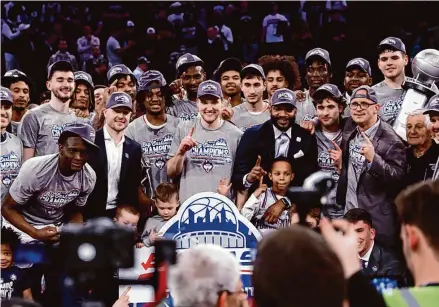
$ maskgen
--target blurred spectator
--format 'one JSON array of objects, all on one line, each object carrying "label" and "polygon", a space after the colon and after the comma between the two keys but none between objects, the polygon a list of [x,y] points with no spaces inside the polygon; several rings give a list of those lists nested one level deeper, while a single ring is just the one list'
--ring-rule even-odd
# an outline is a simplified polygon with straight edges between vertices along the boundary
[{"label": "blurred spectator", "polygon": [[43,92],[40,96],[40,102],[39,100],[40,105],[43,104],[48,103],[50,101],[51,97],[51,93],[50,91],[47,91]]},{"label": "blurred spectator", "polygon": [[125,30],[123,35],[123,39],[120,43],[122,48],[130,45],[131,47],[123,53],[122,58],[122,62],[129,67],[135,67],[137,58],[140,52],[138,51],[139,45],[137,41],[137,36],[135,23],[129,19],[126,24]]},{"label": "blurred spectator", "polygon": [[59,61],[66,61],[68,62],[72,65],[74,70],[78,70],[78,65],[75,56],[74,56],[68,52],[67,51],[68,46],[67,41],[65,38],[60,38],[58,41],[58,51],[50,57],[47,66],[48,67],[53,64]]},{"label": "blurred spectator", "polygon": [[265,54],[284,54],[285,50],[284,41],[284,34],[286,34],[286,31],[290,24],[285,16],[279,13],[279,5],[273,1],[271,4],[271,13],[264,18],[262,24],[262,31],[261,42],[265,44]]},{"label": "blurred spectator", "polygon": [[134,46],[134,41],[128,41],[125,47],[121,47],[120,42],[123,38],[123,29],[122,29],[116,25],[111,31],[111,35],[108,39],[106,45],[106,50],[109,63],[108,62],[109,67],[123,63],[122,58],[123,54],[127,51]]},{"label": "blurred spectator", "polygon": [[211,76],[211,75],[215,69],[219,64],[226,56],[226,52],[224,48],[224,44],[219,34],[217,27],[210,27],[207,31],[207,41],[204,45],[204,50],[202,53],[202,58],[207,58],[210,60],[206,63],[205,68],[207,76]]},{"label": "blurred spectator", "polygon": [[217,306],[218,302],[227,302],[227,306],[234,307],[243,306],[247,306],[246,296],[242,289],[242,283],[240,277],[240,273],[239,264],[235,257],[227,250],[221,247],[214,245],[200,245],[189,249],[178,256],[178,263],[170,270],[169,284],[169,288],[173,296],[173,302],[175,306],[197,306],[212,307]]},{"label": "blurred spectator", "polygon": [[93,45],[91,51],[91,53],[88,58],[84,61],[82,66],[82,70],[88,72],[86,73],[90,73],[94,68],[94,64],[95,65],[98,59],[104,59],[104,57],[101,53],[100,47],[97,45]]},{"label": "blurred spectator", "polygon": [[224,49],[226,53],[226,55],[234,41],[233,36],[232,30],[227,26],[224,24],[225,22],[224,18],[221,12],[216,11],[214,14],[214,24],[220,38],[224,45]]},{"label": "blurred spectator", "polygon": [[[19,69],[19,65],[16,59],[15,55],[18,51],[16,43],[13,41],[21,35],[21,31],[18,28],[19,25],[16,19],[17,18],[16,13],[9,12],[7,19],[3,18],[1,19],[2,35],[1,42],[2,48],[2,52],[4,52],[6,71],[14,69]],[[3,11],[2,14],[4,16]]]},{"label": "blurred spectator", "polygon": [[175,2],[171,4],[169,8],[171,13],[168,17],[167,19],[172,25],[176,26],[177,25],[181,25],[183,22],[185,13],[184,15],[182,5],[180,2]]},{"label": "blurred spectator", "polygon": [[83,64],[89,59],[92,54],[92,49],[97,46],[99,49],[100,45],[100,39],[92,34],[92,30],[90,26],[85,26],[83,30],[85,35],[77,39],[77,51],[80,57],[81,66]]},{"label": "blurred spectator", "polygon": [[147,71],[148,71],[150,62],[146,57],[142,56],[137,59],[137,66],[133,72],[133,73],[137,80],[140,80],[141,75]]},{"label": "blurred spectator", "polygon": [[91,75],[93,80],[96,85],[108,85],[107,75],[108,65],[108,61],[103,56],[96,59],[96,60],[91,67],[92,67],[90,74]]}]

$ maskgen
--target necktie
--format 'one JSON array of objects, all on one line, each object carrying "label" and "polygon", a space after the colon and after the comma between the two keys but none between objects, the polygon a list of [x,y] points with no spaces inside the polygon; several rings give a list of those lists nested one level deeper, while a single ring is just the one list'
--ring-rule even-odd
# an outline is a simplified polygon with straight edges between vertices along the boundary
[{"label": "necktie", "polygon": [[362,259],[360,259],[363,271],[367,268],[366,261]]},{"label": "necktie", "polygon": [[276,158],[279,157],[284,156],[282,157],[287,157],[289,144],[290,139],[286,133],[282,133],[279,137],[280,141],[277,150]]}]

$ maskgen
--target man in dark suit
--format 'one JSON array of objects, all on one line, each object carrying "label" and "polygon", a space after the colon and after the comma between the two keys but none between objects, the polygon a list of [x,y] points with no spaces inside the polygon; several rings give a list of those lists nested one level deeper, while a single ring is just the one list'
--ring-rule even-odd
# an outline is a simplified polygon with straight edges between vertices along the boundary
[{"label": "man in dark suit", "polygon": [[[291,185],[300,186],[307,177],[318,170],[317,157],[317,145],[315,137],[311,135],[304,129],[295,123],[295,118],[297,110],[296,104],[297,104],[295,93],[288,89],[278,89],[272,96],[270,113],[271,119],[260,125],[247,129],[242,137],[237,150],[232,180],[235,190],[242,191],[254,187],[254,183],[259,183],[261,176],[264,176],[271,167],[274,159],[282,156],[287,157],[291,164],[293,172],[295,175]],[[269,208],[267,218],[273,213],[275,221],[280,213],[289,206],[287,199],[283,198],[274,205]],[[264,183],[270,184],[268,178],[264,177]]]},{"label": "man in dark suit", "polygon": [[396,210],[394,204],[394,199],[403,185],[406,172],[406,156],[404,143],[395,132],[392,127],[378,117],[379,104],[375,90],[368,86],[361,86],[354,91],[351,97],[350,112],[354,125],[354,129],[345,130],[341,147],[343,151],[342,160],[342,172],[338,183],[337,194],[337,204],[345,206],[345,212],[353,208],[364,208],[371,214],[379,241],[387,245],[394,245],[397,234]]},{"label": "man in dark suit", "polygon": [[375,230],[373,227],[371,214],[362,208],[355,208],[350,210],[344,215],[344,219],[348,221],[353,227],[357,235],[357,239],[358,255],[362,264],[363,273],[369,276],[392,277],[403,277],[404,271],[402,264],[391,250],[379,244],[375,239]]},{"label": "man in dark suit", "polygon": [[139,144],[124,135],[125,130],[128,126],[132,111],[133,105],[130,95],[123,92],[116,92],[110,95],[106,103],[106,109],[104,110],[105,122],[104,127],[96,132],[95,143],[99,148],[99,153],[91,159],[89,163],[95,171],[97,175],[97,181],[95,187],[88,200],[84,214],[85,218],[93,218],[103,216],[113,218],[115,214],[117,206],[121,204],[138,206],[138,188],[140,184],[141,170],[141,148]]}]

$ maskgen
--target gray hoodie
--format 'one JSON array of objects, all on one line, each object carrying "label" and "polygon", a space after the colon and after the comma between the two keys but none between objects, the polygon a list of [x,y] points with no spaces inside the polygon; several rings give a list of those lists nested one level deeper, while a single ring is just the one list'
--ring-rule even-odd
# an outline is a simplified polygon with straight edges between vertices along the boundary
[{"label": "gray hoodie", "polygon": [[153,242],[152,243],[149,237],[149,236],[152,231],[155,231],[157,234],[159,231],[166,222],[161,216],[157,215],[154,216],[149,218],[148,218],[145,225],[141,238],[145,246],[148,247],[152,246]]}]

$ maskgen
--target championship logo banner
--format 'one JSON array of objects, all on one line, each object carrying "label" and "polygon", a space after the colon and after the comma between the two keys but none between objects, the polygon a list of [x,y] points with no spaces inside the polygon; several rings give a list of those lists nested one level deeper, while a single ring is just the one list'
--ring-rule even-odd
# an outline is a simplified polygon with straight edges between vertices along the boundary
[{"label": "championship logo banner", "polygon": [[[241,277],[245,291],[250,298],[254,296],[251,281],[253,266],[254,253],[261,236],[258,230],[246,219],[241,215],[233,202],[225,196],[212,192],[205,192],[194,195],[184,202],[176,215],[164,225],[160,231],[164,238],[176,240],[177,244],[177,254],[199,244],[215,244],[225,248],[235,255],[240,264],[241,270]],[[136,249],[135,254],[136,258],[134,268],[119,270],[120,279],[136,278],[141,279],[151,277],[154,270],[154,247]],[[150,286],[136,286],[131,287],[129,295],[132,307],[139,307],[153,301],[154,293]],[[127,287],[122,285],[119,289],[120,296]]]}]

